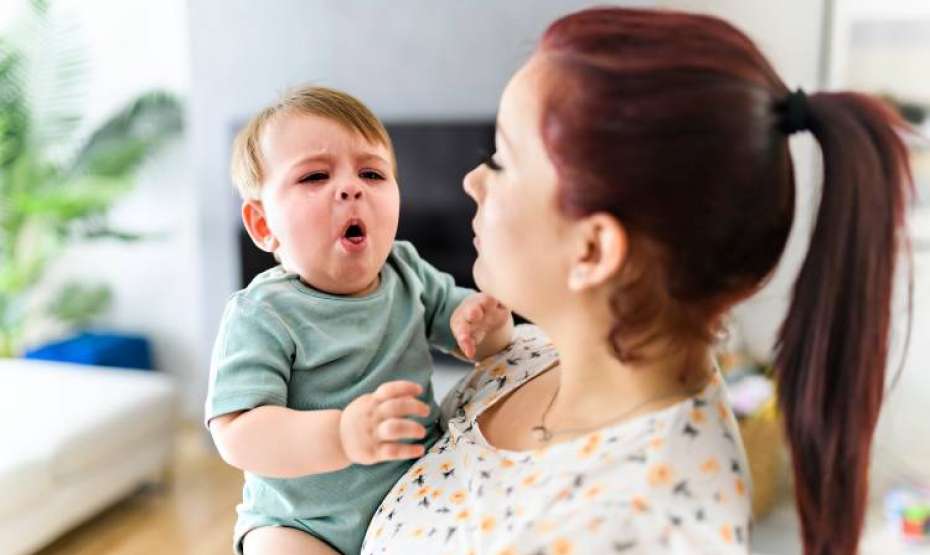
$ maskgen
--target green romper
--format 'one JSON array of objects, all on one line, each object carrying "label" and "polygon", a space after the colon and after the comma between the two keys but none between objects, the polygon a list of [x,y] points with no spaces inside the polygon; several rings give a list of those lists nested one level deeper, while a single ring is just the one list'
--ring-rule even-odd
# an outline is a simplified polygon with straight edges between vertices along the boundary
[{"label": "green romper", "polygon": [[[424,391],[420,398],[432,408],[428,418],[413,417],[429,431],[422,441],[427,450],[439,438],[438,411],[431,384],[432,363],[429,345],[450,353],[456,347],[449,323],[453,310],[473,291],[455,286],[452,278],[421,259],[411,244],[397,240],[380,274],[379,289],[364,297],[335,296],[315,290],[279,266],[264,272],[228,301],[213,352],[204,420],[269,404],[299,410],[342,409],[359,395],[374,392],[381,383],[400,379],[420,383]],[[245,471],[245,483],[234,534],[235,552],[242,554],[241,538],[250,530],[264,526],[288,526],[314,535],[346,555],[358,553],[369,522],[384,496],[416,459],[351,466],[338,471],[289,479],[266,478]]]}]

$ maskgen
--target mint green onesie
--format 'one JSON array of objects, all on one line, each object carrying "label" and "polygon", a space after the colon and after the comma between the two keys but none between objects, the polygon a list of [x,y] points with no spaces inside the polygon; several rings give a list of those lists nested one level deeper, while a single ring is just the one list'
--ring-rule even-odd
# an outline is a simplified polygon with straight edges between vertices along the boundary
[{"label": "mint green onesie", "polygon": [[[227,304],[213,352],[205,416],[207,422],[216,416],[266,405],[284,406],[298,410],[342,409],[358,396],[375,391],[381,383],[402,379],[419,383],[425,389],[420,398],[432,408],[428,418],[412,417],[426,427],[429,433],[422,441],[427,450],[439,438],[438,408],[432,392],[430,344],[448,353],[456,347],[449,323],[452,312],[472,290],[456,287],[451,277],[423,261],[411,244],[397,240],[382,270],[378,289],[365,297],[334,296],[311,288],[279,266],[259,274],[247,288],[236,293]],[[287,526],[310,533],[344,553],[358,553],[371,517],[388,491],[415,460],[351,466],[339,471],[290,479],[267,478],[246,472],[242,503],[238,505],[234,538],[236,553],[242,553],[241,541],[246,532],[261,526]]]}]

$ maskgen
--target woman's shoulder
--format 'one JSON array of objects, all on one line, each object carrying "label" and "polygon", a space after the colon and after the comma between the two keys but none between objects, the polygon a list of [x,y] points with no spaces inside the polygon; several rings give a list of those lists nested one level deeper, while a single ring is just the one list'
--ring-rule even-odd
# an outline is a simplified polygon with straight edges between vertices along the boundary
[{"label": "woman's shoulder", "polygon": [[454,398],[456,407],[465,411],[470,417],[492,403],[498,398],[551,367],[558,361],[558,354],[548,337],[536,325],[522,324],[515,327],[512,341],[501,351],[477,363],[473,371],[460,382],[450,395]]}]

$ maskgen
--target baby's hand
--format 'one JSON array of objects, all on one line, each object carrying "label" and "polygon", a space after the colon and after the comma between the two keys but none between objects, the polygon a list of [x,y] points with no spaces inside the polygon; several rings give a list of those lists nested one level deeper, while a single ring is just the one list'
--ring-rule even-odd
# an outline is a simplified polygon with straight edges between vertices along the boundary
[{"label": "baby's hand", "polygon": [[400,443],[396,440],[411,438],[420,439],[426,436],[426,429],[420,424],[403,416],[411,415],[429,416],[430,407],[415,397],[422,392],[422,387],[414,382],[404,381],[394,381],[382,384],[374,393],[362,395],[351,402],[342,412],[340,419],[340,437],[344,451],[350,461],[357,464],[368,465],[384,461],[414,458],[424,455],[424,445]]},{"label": "baby's hand", "polygon": [[470,359],[474,359],[479,346],[486,337],[511,322],[511,314],[509,310],[494,298],[484,293],[476,293],[466,298],[455,310],[450,320],[450,326],[457,343],[462,353]]}]

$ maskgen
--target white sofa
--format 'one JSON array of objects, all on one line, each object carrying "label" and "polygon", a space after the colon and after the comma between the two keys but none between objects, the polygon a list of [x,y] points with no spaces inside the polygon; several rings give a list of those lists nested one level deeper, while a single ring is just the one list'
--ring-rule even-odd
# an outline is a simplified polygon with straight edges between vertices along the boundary
[{"label": "white sofa", "polygon": [[34,552],[65,532],[149,481],[163,479],[171,457],[175,428],[177,393],[172,379],[161,373],[17,359],[0,359],[0,554],[16,555]]}]

